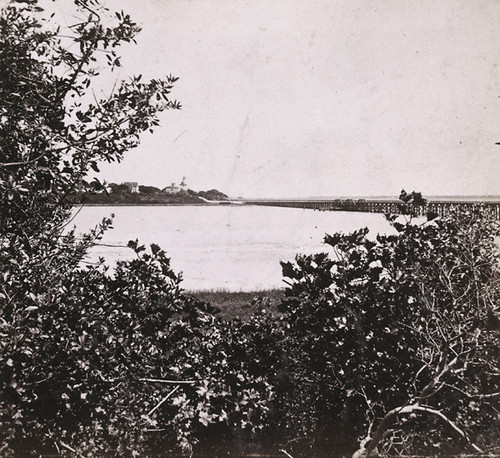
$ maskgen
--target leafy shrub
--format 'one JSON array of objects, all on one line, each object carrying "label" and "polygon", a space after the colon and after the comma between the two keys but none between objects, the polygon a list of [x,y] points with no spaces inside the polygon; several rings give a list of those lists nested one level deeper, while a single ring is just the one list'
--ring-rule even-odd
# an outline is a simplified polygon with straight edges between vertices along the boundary
[{"label": "leafy shrub", "polygon": [[498,314],[498,223],[486,219],[479,209],[475,212],[457,212],[445,218],[415,223],[410,220],[405,223],[390,218],[399,233],[369,240],[366,228],[347,235],[337,233],[324,239],[334,249],[335,257],[331,258],[326,254],[298,257],[295,264],[283,263],[283,272],[291,283],[281,307],[290,326],[288,333],[292,392],[300,395],[284,399],[283,408],[295,424],[295,429],[306,437],[309,445],[319,451],[331,445],[321,434],[321,429],[328,429],[326,437],[342,437],[343,446],[350,448],[357,436],[361,442],[358,455],[371,454],[377,447],[387,453],[423,454],[498,451],[497,441],[500,373],[498,366],[499,325]]},{"label": "leafy shrub", "polygon": [[5,314],[1,330],[0,363],[5,369],[2,373],[1,414],[3,453],[50,453],[72,450],[87,456],[112,453],[119,456],[165,452],[180,445],[189,451],[198,441],[209,443],[209,427],[219,423],[219,433],[225,432],[231,443],[231,428],[252,430],[255,426],[264,424],[272,389],[257,359],[264,351],[263,343],[271,339],[268,327],[250,340],[247,329],[263,328],[263,324],[218,322],[211,306],[183,294],[179,287],[180,278],[172,272],[166,254],[154,244],[148,254],[134,241],[130,246],[139,254],[136,260],[119,262],[112,277],[102,265],[62,272],[57,278],[43,284],[31,284],[28,302],[14,306],[9,315]]}]

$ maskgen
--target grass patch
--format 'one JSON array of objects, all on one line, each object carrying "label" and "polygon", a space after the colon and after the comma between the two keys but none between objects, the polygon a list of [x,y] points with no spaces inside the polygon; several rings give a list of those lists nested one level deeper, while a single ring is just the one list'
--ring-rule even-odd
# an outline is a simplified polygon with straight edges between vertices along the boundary
[{"label": "grass patch", "polygon": [[215,290],[209,290],[189,291],[188,293],[203,301],[208,302],[221,309],[222,316],[227,319],[237,318],[244,319],[251,315],[255,311],[257,306],[256,302],[260,299],[269,298],[272,310],[276,311],[284,292],[282,289],[277,289],[260,291],[244,292],[233,292],[222,289]]}]

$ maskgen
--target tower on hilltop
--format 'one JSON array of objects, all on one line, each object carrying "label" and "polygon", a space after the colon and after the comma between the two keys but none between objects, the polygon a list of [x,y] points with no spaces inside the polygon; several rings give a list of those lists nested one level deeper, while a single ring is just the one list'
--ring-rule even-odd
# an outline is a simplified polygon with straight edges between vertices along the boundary
[{"label": "tower on hilltop", "polygon": [[183,177],[181,182],[179,186],[181,191],[185,191],[187,186],[186,179],[186,177]]}]

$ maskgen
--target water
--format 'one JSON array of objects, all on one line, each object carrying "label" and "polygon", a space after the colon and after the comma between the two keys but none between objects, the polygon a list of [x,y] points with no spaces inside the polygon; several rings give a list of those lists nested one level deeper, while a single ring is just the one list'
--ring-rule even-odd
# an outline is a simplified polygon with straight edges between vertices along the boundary
[{"label": "water", "polygon": [[138,238],[141,244],[158,243],[171,259],[174,270],[183,273],[182,287],[189,290],[212,289],[224,289],[232,291],[251,291],[284,287],[279,261],[292,261],[297,253],[308,254],[329,251],[323,240],[325,233],[348,232],[367,226],[372,234],[393,232],[383,215],[376,214],[345,212],[323,212],[292,208],[253,206],[142,206],[102,207],[84,207],[74,220],[78,233],[96,225],[103,217],[115,214],[113,229],[106,233],[101,243],[120,247],[98,246],[91,251],[88,261],[93,262],[101,255],[111,265],[118,259],[130,259],[134,254],[126,245],[129,240]]}]

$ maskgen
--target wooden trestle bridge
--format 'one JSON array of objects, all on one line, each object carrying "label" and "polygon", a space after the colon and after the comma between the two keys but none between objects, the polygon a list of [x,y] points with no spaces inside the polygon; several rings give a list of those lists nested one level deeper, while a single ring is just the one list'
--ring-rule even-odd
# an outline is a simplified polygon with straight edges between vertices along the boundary
[{"label": "wooden trestle bridge", "polygon": [[408,213],[412,212],[413,214],[424,215],[431,213],[439,216],[443,216],[449,213],[454,208],[473,210],[480,208],[497,219],[500,219],[500,201],[458,201],[430,200],[423,206],[413,206],[410,204],[404,204],[401,200],[351,199],[337,199],[333,200],[249,200],[245,201],[246,204],[267,206],[288,207],[319,210],[322,211],[347,211],[391,214]]}]

